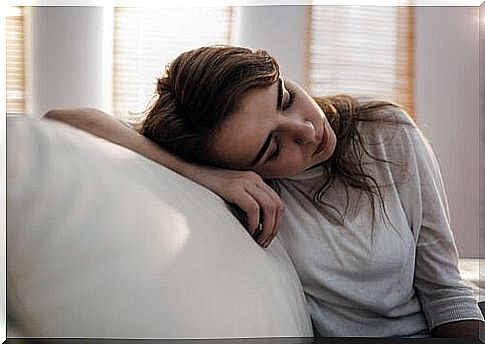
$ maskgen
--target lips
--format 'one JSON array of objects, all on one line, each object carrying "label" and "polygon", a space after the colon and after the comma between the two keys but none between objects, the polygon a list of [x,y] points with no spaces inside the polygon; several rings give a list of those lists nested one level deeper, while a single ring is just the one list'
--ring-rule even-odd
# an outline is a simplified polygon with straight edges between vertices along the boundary
[{"label": "lips", "polygon": [[318,154],[322,152],[324,149],[326,145],[327,137],[327,133],[324,125],[323,129],[321,142],[320,143],[312,155],[313,156]]}]

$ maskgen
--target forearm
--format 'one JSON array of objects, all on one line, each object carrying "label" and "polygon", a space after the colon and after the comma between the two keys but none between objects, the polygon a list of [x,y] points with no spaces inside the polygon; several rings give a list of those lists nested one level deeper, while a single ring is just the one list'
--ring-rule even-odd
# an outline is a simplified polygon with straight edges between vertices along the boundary
[{"label": "forearm", "polygon": [[477,320],[464,320],[462,321],[457,321],[443,324],[436,327],[431,331],[432,337],[464,338],[479,338],[479,332],[485,333],[485,323],[481,321]]},{"label": "forearm", "polygon": [[281,221],[284,205],[279,197],[263,180],[259,175],[252,171],[235,171],[188,163],[171,154],[161,147],[134,130],[127,127],[102,111],[89,108],[78,108],[76,109],[57,109],[47,112],[44,117],[53,120],[57,120],[90,133],[96,136],[134,151],[190,179],[214,192],[228,202],[238,205],[247,215],[248,230],[253,235],[261,222],[263,226],[263,231],[258,232],[257,240],[262,246],[266,247],[276,235],[278,226]]},{"label": "forearm", "polygon": [[47,112],[44,116],[45,118],[62,122],[90,133],[96,136],[116,144],[127,148],[185,176],[190,177],[194,172],[194,166],[185,162],[171,154],[155,143],[132,129],[125,126],[107,114],[99,110],[90,108],[72,108],[67,109],[54,109]]}]

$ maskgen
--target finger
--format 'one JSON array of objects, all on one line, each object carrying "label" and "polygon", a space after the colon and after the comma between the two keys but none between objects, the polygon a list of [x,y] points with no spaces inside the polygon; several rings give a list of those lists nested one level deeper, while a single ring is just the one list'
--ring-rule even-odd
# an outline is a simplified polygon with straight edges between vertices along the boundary
[{"label": "finger", "polygon": [[273,232],[274,227],[276,220],[276,206],[272,198],[262,189],[254,185],[250,185],[246,189],[251,195],[257,201],[260,206],[260,211],[262,219],[263,228],[262,232],[258,234],[256,239],[258,243],[263,244],[266,240],[270,238]]},{"label": "finger", "polygon": [[250,193],[244,192],[239,195],[239,197],[235,203],[246,213],[247,219],[247,228],[246,228],[251,235],[254,235],[260,221],[260,207],[258,203]]},{"label": "finger", "polygon": [[[263,224],[260,222],[259,222],[257,227],[253,234],[253,238],[256,239],[263,231]],[[261,219],[261,214],[259,216]]]},{"label": "finger", "polygon": [[262,182],[263,183],[258,184],[257,183],[258,187],[265,191],[273,200],[275,203],[277,207],[277,212],[281,213],[283,212],[285,207],[283,202],[277,192],[268,185],[266,183]]},{"label": "finger", "polygon": [[284,204],[280,197],[270,186],[263,182],[263,183],[257,185],[266,192],[272,198],[276,205],[275,222],[272,233],[269,239],[264,242],[263,244],[264,246],[268,246],[269,244],[274,238],[276,236],[282,221],[284,209]]},{"label": "finger", "polygon": [[264,244],[263,242],[264,247],[268,247],[269,245],[276,236],[279,230],[279,228],[281,225],[283,217],[283,213],[282,211],[277,215],[276,222],[271,236]]},{"label": "finger", "polygon": [[277,192],[266,183],[267,182],[262,181],[261,182],[257,184],[257,186],[267,192],[270,197],[276,201],[282,202],[281,201],[281,199]]}]

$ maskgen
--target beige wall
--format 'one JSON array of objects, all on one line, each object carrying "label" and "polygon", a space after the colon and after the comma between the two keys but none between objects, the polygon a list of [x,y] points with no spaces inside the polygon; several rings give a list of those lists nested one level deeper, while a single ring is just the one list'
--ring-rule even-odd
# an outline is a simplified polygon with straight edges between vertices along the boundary
[{"label": "beige wall", "polygon": [[452,226],[459,252],[462,257],[477,257],[479,253],[479,41],[479,7],[416,7],[416,46],[415,77],[416,83],[415,98],[417,120],[431,144],[439,160],[448,196]]},{"label": "beige wall", "polygon": [[[479,41],[480,49],[479,55],[480,63],[480,89],[479,93],[480,101],[480,173],[480,230],[479,234],[480,248],[480,257],[485,257],[485,155],[484,157],[485,151],[485,1],[480,7],[480,37]],[[485,266],[480,267],[484,271],[479,275],[485,275]]]},{"label": "beige wall", "polygon": [[110,32],[113,9],[106,7],[75,7],[35,6],[26,8],[26,17],[27,33],[26,37],[27,79],[27,97],[26,102],[28,115],[39,116],[54,107],[87,106],[99,108],[111,113],[112,55],[112,33]]},{"label": "beige wall", "polygon": [[306,6],[245,6],[234,8],[234,21],[232,43],[237,44],[246,45],[253,48],[262,48],[268,51],[276,57],[284,73],[289,77],[303,86],[305,82],[305,72],[304,68],[305,64],[306,34],[306,22],[308,10]]}]

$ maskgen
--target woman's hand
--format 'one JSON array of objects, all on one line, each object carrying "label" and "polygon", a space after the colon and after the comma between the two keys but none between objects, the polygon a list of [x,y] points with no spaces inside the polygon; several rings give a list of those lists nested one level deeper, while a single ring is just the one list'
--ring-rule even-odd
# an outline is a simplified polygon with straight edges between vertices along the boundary
[{"label": "woman's hand", "polygon": [[485,324],[483,321],[475,320],[462,320],[443,324],[436,327],[432,329],[431,333],[432,337],[462,338],[474,338],[478,339],[481,332],[485,331]]},{"label": "woman's hand", "polygon": [[[258,174],[252,171],[240,171],[220,169],[201,166],[191,165],[190,170],[182,174],[208,188],[220,196],[228,202],[236,205],[240,208],[247,214],[248,222],[247,230],[261,246],[267,247],[276,235],[283,216],[284,204],[276,192],[269,186],[264,181]],[[262,230],[258,232],[258,228],[260,223],[262,224]]]}]

